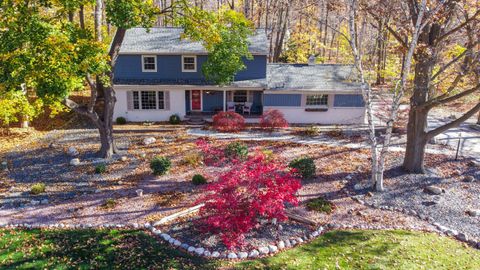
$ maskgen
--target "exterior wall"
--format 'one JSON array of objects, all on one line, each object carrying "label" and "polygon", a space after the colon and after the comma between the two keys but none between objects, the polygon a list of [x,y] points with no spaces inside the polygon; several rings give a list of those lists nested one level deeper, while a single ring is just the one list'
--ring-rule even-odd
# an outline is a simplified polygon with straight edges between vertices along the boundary
[{"label": "exterior wall", "polygon": [[363,103],[363,99],[359,104],[358,94],[351,94],[342,96],[331,93],[317,93],[320,94],[329,94],[328,107],[325,108],[325,111],[306,111],[307,107],[305,104],[305,94],[316,94],[311,92],[302,94],[284,93],[275,94],[271,93],[265,94],[265,104],[264,111],[272,109],[276,109],[282,112],[289,123],[304,124],[364,124],[366,109]]},{"label": "exterior wall", "polygon": [[[123,80],[157,80],[174,81],[203,80],[204,78],[201,66],[207,59],[207,55],[197,55],[197,72],[182,72],[182,55],[157,55],[156,59],[157,67],[156,72],[142,72],[142,55],[122,55],[124,54],[118,56],[114,74],[116,79]],[[246,69],[240,72],[236,76],[236,80],[259,79],[266,77],[267,57],[262,55],[255,55],[253,60],[245,60]]]},{"label": "exterior wall", "polygon": [[[168,121],[170,116],[174,114],[178,114],[183,119],[186,113],[185,102],[185,90],[170,90],[165,88],[161,88],[157,86],[115,86],[117,100],[114,111],[114,120],[118,117],[125,117],[129,122],[133,122],[156,121],[154,122]],[[142,91],[142,90],[146,91],[150,90],[151,91],[155,90],[162,91],[169,91],[170,103],[170,109],[164,110],[128,110],[127,95],[127,91]]]},{"label": "exterior wall", "polygon": [[203,112],[214,112],[216,108],[221,108],[219,109],[223,110],[223,91],[211,91],[209,95],[205,90],[202,94]]}]

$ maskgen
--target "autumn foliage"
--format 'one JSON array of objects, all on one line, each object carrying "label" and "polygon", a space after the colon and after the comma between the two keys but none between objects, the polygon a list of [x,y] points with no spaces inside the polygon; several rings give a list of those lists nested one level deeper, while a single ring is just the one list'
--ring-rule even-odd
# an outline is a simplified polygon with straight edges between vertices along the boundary
[{"label": "autumn foliage", "polygon": [[284,117],[283,113],[282,113],[278,110],[269,110],[263,114],[260,120],[260,124],[262,128],[267,130],[271,130],[279,128],[286,128],[289,126],[288,123]]},{"label": "autumn foliage", "polygon": [[245,127],[245,121],[244,117],[237,113],[233,112],[221,112],[213,116],[213,126],[215,130],[222,132],[238,132],[244,129]]},{"label": "autumn foliage", "polygon": [[202,138],[196,140],[196,145],[200,150],[202,154],[204,164],[208,166],[220,166],[224,164],[227,160],[227,158],[225,155],[225,150],[219,147],[212,146],[206,139]]},{"label": "autumn foliage", "polygon": [[230,249],[243,245],[245,234],[254,228],[260,226],[259,219],[276,219],[282,221],[287,219],[285,212],[285,203],[298,204],[296,193],[301,187],[300,180],[293,176],[286,167],[275,161],[267,161],[263,154],[259,153],[250,157],[244,162],[235,164],[231,169],[219,177],[217,181],[207,186],[207,194],[200,200],[206,204],[200,211],[199,226],[205,231],[212,233],[219,234],[224,244]]}]

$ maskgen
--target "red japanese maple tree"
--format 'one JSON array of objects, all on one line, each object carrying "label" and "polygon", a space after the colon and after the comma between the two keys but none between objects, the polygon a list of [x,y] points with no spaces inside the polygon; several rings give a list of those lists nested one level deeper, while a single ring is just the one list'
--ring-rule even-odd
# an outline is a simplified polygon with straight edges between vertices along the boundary
[{"label": "red japanese maple tree", "polygon": [[301,187],[300,180],[290,173],[288,168],[276,161],[267,160],[261,152],[240,163],[234,164],[231,169],[219,177],[218,181],[214,182],[206,187],[208,193],[200,200],[206,204],[200,211],[199,225],[203,230],[220,235],[223,242],[229,249],[243,245],[244,234],[256,227],[260,226],[259,219],[275,219],[282,221],[287,219],[285,212],[285,203],[298,204],[296,193]]},{"label": "red japanese maple tree", "polygon": [[215,130],[222,132],[238,132],[245,129],[245,121],[244,117],[237,113],[233,112],[221,112],[213,116],[213,126]]},{"label": "red japanese maple tree", "polygon": [[260,120],[260,125],[263,129],[272,130],[278,128],[286,128],[289,126],[287,121],[284,117],[283,113],[278,110],[269,110],[263,114]]}]

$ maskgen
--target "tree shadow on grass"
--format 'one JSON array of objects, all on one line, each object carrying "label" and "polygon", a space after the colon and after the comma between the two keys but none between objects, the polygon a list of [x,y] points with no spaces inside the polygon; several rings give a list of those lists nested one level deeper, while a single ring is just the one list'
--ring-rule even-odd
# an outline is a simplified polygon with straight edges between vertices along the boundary
[{"label": "tree shadow on grass", "polygon": [[11,231],[3,237],[12,237],[10,246],[6,248],[0,246],[0,257],[9,257],[15,253],[22,252],[23,256],[14,255],[12,260],[0,261],[0,269],[6,269],[26,268],[31,269],[153,269],[214,269],[217,263],[192,256],[180,251],[171,249],[167,246],[161,244],[154,238],[140,231],[94,230],[52,230],[46,231],[35,230],[21,233]]}]

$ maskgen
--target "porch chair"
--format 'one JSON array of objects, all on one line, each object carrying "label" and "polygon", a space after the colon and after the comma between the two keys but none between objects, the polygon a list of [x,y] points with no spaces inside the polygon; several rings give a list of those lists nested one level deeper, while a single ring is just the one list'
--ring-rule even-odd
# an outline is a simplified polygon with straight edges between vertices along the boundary
[{"label": "porch chair", "polygon": [[227,102],[227,111],[230,112],[235,112],[235,102]]},{"label": "porch chair", "polygon": [[253,103],[251,102],[245,102],[244,106],[243,107],[243,114],[248,113],[250,116],[251,112],[251,111]]}]

